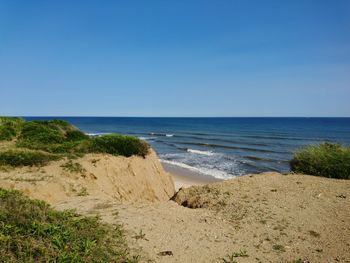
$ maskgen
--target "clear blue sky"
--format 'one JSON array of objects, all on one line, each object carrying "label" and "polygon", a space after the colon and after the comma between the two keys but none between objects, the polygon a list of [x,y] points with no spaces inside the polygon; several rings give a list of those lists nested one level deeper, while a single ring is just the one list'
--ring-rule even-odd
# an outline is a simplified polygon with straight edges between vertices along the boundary
[{"label": "clear blue sky", "polygon": [[97,116],[350,116],[350,1],[332,0],[251,1],[247,0],[207,1],[176,0],[112,1],[78,1],[0,0],[0,115]]}]

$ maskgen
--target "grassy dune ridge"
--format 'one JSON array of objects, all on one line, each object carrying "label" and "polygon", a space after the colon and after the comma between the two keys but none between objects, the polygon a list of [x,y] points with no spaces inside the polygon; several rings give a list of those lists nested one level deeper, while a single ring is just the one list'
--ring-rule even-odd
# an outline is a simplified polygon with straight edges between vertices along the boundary
[{"label": "grassy dune ridge", "polygon": [[5,142],[6,147],[0,148],[0,165],[21,166],[44,165],[52,160],[56,160],[63,157],[80,157],[87,153],[105,153],[129,157],[135,155],[145,157],[149,152],[149,145],[145,142],[135,137],[112,134],[94,138],[88,136],[78,129],[67,122],[61,120],[39,121],[26,121],[20,118],[10,117],[0,117],[0,142]]}]

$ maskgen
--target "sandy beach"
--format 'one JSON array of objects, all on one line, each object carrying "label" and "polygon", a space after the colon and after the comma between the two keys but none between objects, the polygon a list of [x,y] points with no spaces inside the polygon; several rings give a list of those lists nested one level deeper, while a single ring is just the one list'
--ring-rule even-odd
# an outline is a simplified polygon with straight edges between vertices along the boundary
[{"label": "sandy beach", "polygon": [[162,162],[161,164],[166,172],[170,173],[171,176],[174,182],[176,192],[177,191],[183,187],[187,188],[186,187],[202,185],[215,182],[219,182],[223,180],[221,180],[216,178],[208,175],[203,175],[199,173],[197,173],[188,169],[173,165]]}]

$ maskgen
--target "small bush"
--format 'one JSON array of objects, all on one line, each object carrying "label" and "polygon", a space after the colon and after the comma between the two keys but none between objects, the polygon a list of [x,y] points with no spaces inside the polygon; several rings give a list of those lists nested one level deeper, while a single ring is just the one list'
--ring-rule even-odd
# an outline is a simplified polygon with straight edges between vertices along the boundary
[{"label": "small bush", "polygon": [[323,143],[319,145],[314,145],[308,146],[298,151],[294,154],[293,158],[290,162],[291,170],[294,172],[307,174],[311,175],[322,176],[331,178],[346,179],[350,179],[350,147],[344,147],[338,144]]},{"label": "small bush", "polygon": [[89,141],[91,139],[89,137],[79,130],[78,130],[73,126],[66,122],[58,120],[52,120],[50,121],[36,121],[26,122],[23,126],[21,133],[16,144],[18,147],[22,147],[31,149],[42,150],[53,153],[72,153],[79,152],[83,148],[85,153],[88,149],[79,145],[85,141]]},{"label": "small bush", "polygon": [[33,121],[24,123],[20,136],[19,135],[17,146],[35,149],[39,149],[43,148],[46,144],[59,144],[64,142],[65,138],[64,134],[59,128],[54,125],[52,125],[47,121]]},{"label": "small bush", "polygon": [[91,144],[91,150],[94,152],[103,153],[107,153],[115,155],[120,155],[124,156],[129,157],[133,155],[138,155],[144,157],[148,154],[149,150],[149,145],[145,142],[135,137],[129,136],[111,134],[109,135],[105,135],[100,137],[94,138]]},{"label": "small bush", "polygon": [[32,200],[24,196],[19,191],[10,191],[0,188],[0,257],[2,262],[126,262],[136,262],[137,258],[132,258],[129,254],[124,239],[122,228],[119,224],[113,229],[109,226],[102,224],[98,218],[94,217],[82,217],[71,211],[56,211],[43,201]]},{"label": "small bush", "polygon": [[12,117],[0,117],[0,141],[7,140],[11,140],[16,137],[16,136],[20,130],[21,126],[24,122],[24,120],[20,118]]},{"label": "small bush", "polygon": [[16,167],[19,166],[36,166],[45,165],[50,161],[59,159],[59,156],[51,154],[38,151],[34,151],[14,150],[10,150],[6,151],[0,152],[0,165],[8,165]]},{"label": "small bush", "polygon": [[16,135],[16,131],[11,127],[6,126],[8,125],[4,125],[0,126],[0,141],[3,141],[8,140],[6,141],[12,140]]},{"label": "small bush", "polygon": [[67,131],[66,135],[66,139],[69,141],[80,141],[89,139],[89,136],[79,130],[70,130],[72,131]]},{"label": "small bush", "polygon": [[66,171],[73,173],[77,173],[84,174],[86,173],[86,169],[79,163],[73,162],[72,160],[68,160],[66,163],[61,165],[60,167],[61,167]]}]

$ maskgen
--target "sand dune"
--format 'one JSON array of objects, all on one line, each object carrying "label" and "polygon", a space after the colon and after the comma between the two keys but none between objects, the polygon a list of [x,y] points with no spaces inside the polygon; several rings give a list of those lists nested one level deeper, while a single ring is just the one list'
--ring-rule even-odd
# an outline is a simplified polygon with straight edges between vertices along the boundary
[{"label": "sand dune", "polygon": [[104,154],[88,154],[81,158],[73,160],[62,160],[57,162],[53,162],[49,165],[44,167],[28,167],[13,169],[7,171],[0,171],[0,186],[23,191],[29,196],[33,198],[42,199],[52,204],[53,203],[64,201],[76,196],[92,196],[104,200],[117,201],[115,200],[132,201],[161,201],[168,200],[174,193],[174,184],[169,174],[165,172],[160,164],[154,151],[153,151],[145,158],[134,156],[129,158]]},{"label": "sand dune", "polygon": [[[269,173],[243,176],[235,179],[181,189],[174,197],[174,183],[158,161],[156,154],[152,151],[145,159],[141,157],[115,157],[110,155],[90,154],[76,160],[62,160],[41,168],[20,168],[0,172],[0,187],[19,189],[31,197],[45,200],[59,209],[76,209],[80,213],[90,215],[100,215],[105,222],[112,224],[121,223],[126,231],[128,242],[135,254],[141,255],[141,262],[314,262],[350,262],[350,181],[323,178],[305,175]],[[177,182],[178,186],[185,183]]]}]

